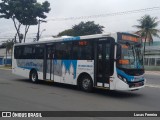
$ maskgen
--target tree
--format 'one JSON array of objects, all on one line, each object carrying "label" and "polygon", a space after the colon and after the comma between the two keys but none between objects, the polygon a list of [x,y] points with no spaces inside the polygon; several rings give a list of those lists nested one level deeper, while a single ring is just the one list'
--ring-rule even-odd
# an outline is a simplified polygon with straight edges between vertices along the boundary
[{"label": "tree", "polygon": [[[2,2],[0,4],[0,14],[1,12],[0,18],[11,19],[12,19],[13,22],[17,33],[15,37],[15,39],[17,35],[19,39],[20,44],[21,43],[23,39],[25,43],[26,36],[28,32],[30,26],[33,25],[37,25],[38,23],[39,18],[44,19],[48,16],[44,15],[50,11],[50,3],[47,1],[46,1],[41,4],[36,1],[38,0],[1,0]],[[25,30],[24,34],[25,35],[21,34],[20,29],[23,24],[25,26]]]},{"label": "tree", "polygon": [[158,34],[159,32],[160,34],[160,30],[156,29],[156,28],[158,25],[159,21],[157,21],[157,17],[152,17],[149,15],[145,15],[138,20],[139,24],[140,25],[136,25],[133,27],[137,27],[135,28],[139,29],[136,33],[141,36],[142,39],[144,39],[144,56],[145,54],[145,49],[147,39],[149,42],[149,46],[153,41],[153,36],[158,37],[160,37]]},{"label": "tree", "polygon": [[1,45],[5,46],[8,53],[12,50],[14,44],[13,40],[8,39],[10,40],[8,40]]},{"label": "tree", "polygon": [[67,29],[69,30],[65,30],[59,33],[58,36],[64,36],[65,35],[70,36],[74,36],[74,30],[72,29]]},{"label": "tree", "polygon": [[10,51],[11,51],[11,58],[12,56],[12,51],[14,43],[14,39],[10,40],[10,39],[6,41],[3,41],[5,42],[1,45],[4,46],[6,49],[6,56],[5,65],[7,65],[7,56]]},{"label": "tree", "polygon": [[57,36],[69,35],[70,36],[77,36],[88,35],[95,34],[99,34],[103,32],[103,29],[104,27],[98,24],[95,24],[94,21],[89,21],[85,23],[84,22],[80,22],[78,25],[74,25],[71,29],[65,30],[59,33]]}]

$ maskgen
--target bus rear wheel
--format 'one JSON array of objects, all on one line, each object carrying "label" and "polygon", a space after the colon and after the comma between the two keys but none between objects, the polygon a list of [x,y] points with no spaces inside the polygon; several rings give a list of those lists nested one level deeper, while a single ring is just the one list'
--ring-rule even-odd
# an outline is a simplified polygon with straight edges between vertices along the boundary
[{"label": "bus rear wheel", "polygon": [[92,92],[93,88],[93,84],[91,78],[87,76],[85,77],[83,77],[81,83],[81,89],[84,91],[88,92]]},{"label": "bus rear wheel", "polygon": [[34,70],[33,69],[30,73],[30,79],[33,83],[37,83],[38,81],[38,75],[36,71]]}]

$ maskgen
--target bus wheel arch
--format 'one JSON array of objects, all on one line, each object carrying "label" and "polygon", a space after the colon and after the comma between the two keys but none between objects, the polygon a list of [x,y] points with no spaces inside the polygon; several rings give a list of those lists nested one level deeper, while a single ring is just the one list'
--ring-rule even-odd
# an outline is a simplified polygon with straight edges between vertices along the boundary
[{"label": "bus wheel arch", "polygon": [[38,75],[37,70],[33,68],[34,69],[31,69],[29,74],[29,78],[33,83],[37,83],[38,81]]},{"label": "bus wheel arch", "polygon": [[90,75],[89,74],[84,72],[85,73],[81,73],[78,77],[77,82],[78,88],[83,90],[84,91],[88,92],[92,92],[93,88],[93,81]]}]

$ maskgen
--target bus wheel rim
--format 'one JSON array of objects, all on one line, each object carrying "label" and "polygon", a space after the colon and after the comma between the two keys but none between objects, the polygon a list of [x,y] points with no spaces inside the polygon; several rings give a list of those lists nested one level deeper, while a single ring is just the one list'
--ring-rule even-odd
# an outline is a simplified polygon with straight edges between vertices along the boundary
[{"label": "bus wheel rim", "polygon": [[82,83],[84,89],[88,89],[90,82],[90,80],[88,79],[84,79]]},{"label": "bus wheel rim", "polygon": [[32,75],[32,81],[36,81],[36,74],[34,72]]}]

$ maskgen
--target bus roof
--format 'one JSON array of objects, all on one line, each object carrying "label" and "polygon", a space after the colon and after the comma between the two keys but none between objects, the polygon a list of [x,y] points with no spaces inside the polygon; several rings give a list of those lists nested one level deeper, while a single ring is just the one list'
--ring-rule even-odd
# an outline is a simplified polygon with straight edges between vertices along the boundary
[{"label": "bus roof", "polygon": [[64,37],[54,38],[50,38],[50,40],[42,41],[35,42],[23,43],[19,43],[15,44],[15,46],[19,45],[23,45],[38,44],[42,44],[47,43],[58,42],[69,41],[73,41],[80,40],[89,39],[103,37],[111,37],[111,34],[95,34],[93,35],[79,36],[72,37],[72,36],[67,37],[63,38]]},{"label": "bus roof", "polygon": [[87,39],[98,38],[109,37],[113,37],[117,36],[118,33],[123,34],[133,35],[138,37],[138,35],[129,33],[122,32],[118,32],[116,33],[111,33],[97,34],[92,35],[78,36],[72,37],[74,36],[70,36],[63,38],[64,37],[54,38],[49,38],[49,40],[43,41],[34,42],[24,43],[18,43],[14,45],[16,46],[23,45],[38,44],[51,43],[56,42],[71,41],[82,40]]}]

